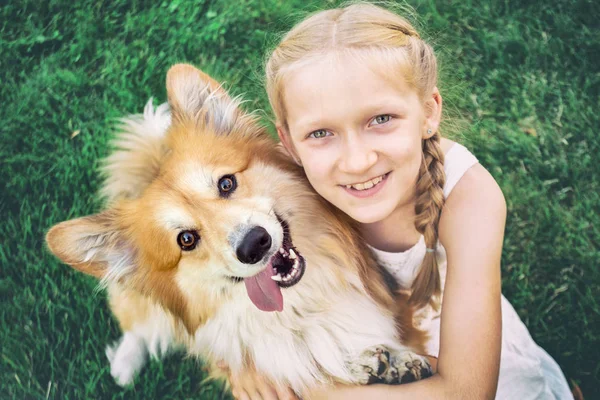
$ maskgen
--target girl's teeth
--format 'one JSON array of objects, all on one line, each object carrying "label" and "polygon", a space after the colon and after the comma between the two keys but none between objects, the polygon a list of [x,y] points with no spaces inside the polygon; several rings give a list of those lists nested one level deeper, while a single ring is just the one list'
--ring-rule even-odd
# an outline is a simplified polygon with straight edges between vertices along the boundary
[{"label": "girl's teeth", "polygon": [[352,185],[346,185],[347,190],[348,189],[352,188],[356,190],[364,190],[369,189],[376,185],[383,180],[383,176],[379,176],[379,177],[373,179],[369,181]]}]

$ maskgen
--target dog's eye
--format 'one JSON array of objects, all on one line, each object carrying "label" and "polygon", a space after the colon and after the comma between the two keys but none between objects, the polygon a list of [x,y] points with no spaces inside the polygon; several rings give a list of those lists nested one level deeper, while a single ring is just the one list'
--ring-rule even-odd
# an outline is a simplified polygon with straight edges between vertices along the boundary
[{"label": "dog's eye", "polygon": [[237,183],[236,179],[234,175],[225,175],[219,179],[218,186],[221,197],[227,197],[233,193],[237,187]]},{"label": "dog's eye", "polygon": [[195,231],[190,230],[181,231],[178,235],[177,240],[178,244],[182,250],[187,251],[193,250],[196,247],[200,240],[199,234]]}]

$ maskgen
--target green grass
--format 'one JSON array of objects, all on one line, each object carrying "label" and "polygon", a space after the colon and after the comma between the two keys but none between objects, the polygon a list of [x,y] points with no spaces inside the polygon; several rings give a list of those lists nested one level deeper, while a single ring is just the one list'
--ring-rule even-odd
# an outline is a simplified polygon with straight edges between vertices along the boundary
[{"label": "green grass", "polygon": [[[261,60],[275,33],[288,29],[304,10],[322,7],[300,1],[250,0],[239,2],[187,2],[21,0],[0,7],[0,136],[0,264],[0,398],[33,399],[136,398],[143,399],[222,398],[221,387],[202,383],[203,374],[197,362],[175,355],[163,363],[155,362],[145,369],[133,387],[121,390],[110,377],[103,347],[119,337],[118,327],[108,311],[104,293],[94,293],[95,282],[62,265],[45,250],[44,233],[54,223],[100,210],[95,194],[100,183],[96,169],[99,159],[105,156],[114,118],[140,110],[150,96],[165,100],[164,77],[169,65],[184,60],[208,69],[228,82],[228,87],[250,100],[247,107],[269,109],[260,82]],[[508,201],[509,213],[503,259],[503,290],[537,340],[559,363],[568,377],[579,384],[589,399],[600,384],[600,271],[600,139],[598,135],[600,96],[600,3],[591,0],[535,1],[417,1],[412,2],[441,57],[442,75],[441,87],[447,109],[462,117],[459,134],[500,183]]]}]

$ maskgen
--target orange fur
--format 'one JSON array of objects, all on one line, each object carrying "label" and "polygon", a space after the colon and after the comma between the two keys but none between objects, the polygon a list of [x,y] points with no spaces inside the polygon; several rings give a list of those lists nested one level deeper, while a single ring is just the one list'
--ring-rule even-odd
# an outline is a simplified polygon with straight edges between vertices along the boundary
[{"label": "orange fur", "polygon": [[154,303],[148,297],[144,296],[138,291],[122,287],[117,285],[112,285],[109,297],[109,305],[114,315],[117,319],[122,331],[126,331],[130,330],[137,324],[146,320],[149,316]]},{"label": "orange fur", "polygon": [[[299,167],[289,160],[252,116],[241,111],[216,81],[191,66],[175,66],[168,72],[167,85],[172,114],[172,123],[163,139],[153,137],[151,146],[125,146],[109,158],[104,170],[108,175],[103,192],[108,197],[109,209],[100,214],[58,224],[48,232],[47,241],[52,252],[76,269],[104,280],[109,286],[110,305],[124,332],[139,330],[145,335],[149,321],[164,315],[168,332],[191,353],[202,356],[212,365],[221,357],[238,369],[246,365],[256,365],[257,369],[277,375],[281,371],[266,371],[267,355],[259,350],[266,341],[287,350],[289,345],[302,356],[301,345],[314,355],[294,365],[282,363],[309,377],[317,375],[347,383],[353,382],[338,366],[340,357],[350,356],[348,346],[369,341],[381,334],[382,340],[407,345],[423,353],[425,336],[413,326],[413,311],[405,294],[396,294],[384,271],[375,261],[352,221],[313,192]],[[259,312],[248,300],[243,283],[235,283],[229,277],[247,277],[254,266],[240,264],[231,245],[242,226],[257,219],[272,227],[273,240],[282,240],[275,213],[287,222],[294,245],[306,259],[308,265],[304,277],[296,286],[284,290],[284,310],[280,313]],[[322,331],[329,333],[338,351],[328,359],[306,343],[306,337]],[[220,196],[217,189],[218,178],[228,174],[236,174],[237,188],[231,199]],[[177,244],[178,233],[185,230],[198,231],[199,243],[193,251],[183,251]],[[366,339],[354,331],[361,330],[362,317],[388,324],[391,329],[388,335],[378,332],[387,328],[373,326]],[[354,311],[363,313],[355,322],[360,325],[345,332],[333,321],[338,316],[345,321]],[[218,335],[231,328],[231,345],[222,347],[214,341],[212,328]],[[314,378],[287,376],[282,382],[300,388]],[[124,134],[124,138],[132,138],[142,130],[135,124],[125,124],[134,130]],[[153,172],[141,174],[137,182],[133,172],[146,164]],[[127,191],[119,175],[136,189]],[[260,343],[248,332],[261,332]],[[311,322],[325,324],[313,332]],[[356,311],[346,303],[356,298]]]}]

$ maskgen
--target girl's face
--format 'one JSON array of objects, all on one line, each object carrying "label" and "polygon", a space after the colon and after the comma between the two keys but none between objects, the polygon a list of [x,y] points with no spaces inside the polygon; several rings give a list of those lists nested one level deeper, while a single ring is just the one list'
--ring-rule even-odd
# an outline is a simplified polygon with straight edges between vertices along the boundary
[{"label": "girl's face", "polygon": [[441,100],[437,92],[424,104],[416,93],[399,77],[392,81],[377,73],[375,68],[345,54],[320,60],[289,71],[284,87],[284,101],[289,132],[278,129],[282,141],[286,147],[301,163],[312,186],[324,198],[359,222],[370,223],[382,221],[398,209],[413,202],[415,198],[415,189],[422,157],[421,140],[429,136],[427,129],[437,130]]}]

